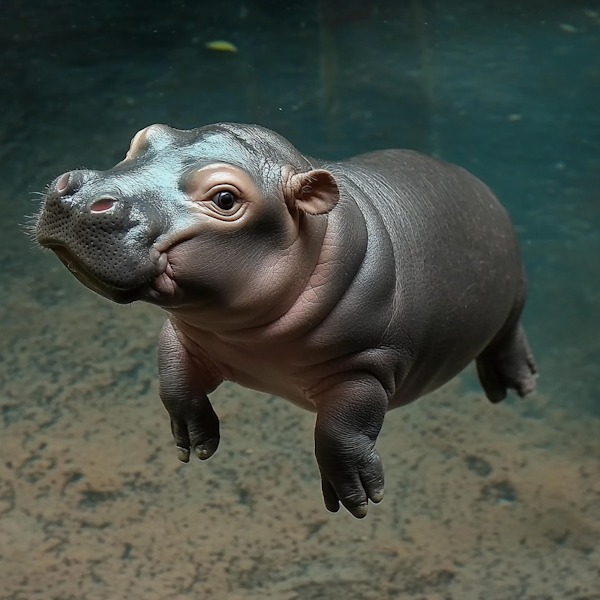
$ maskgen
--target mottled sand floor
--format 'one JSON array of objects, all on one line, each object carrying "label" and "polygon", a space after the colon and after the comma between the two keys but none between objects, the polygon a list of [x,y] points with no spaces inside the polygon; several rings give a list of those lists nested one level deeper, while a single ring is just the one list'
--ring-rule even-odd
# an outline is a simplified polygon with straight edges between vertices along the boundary
[{"label": "mottled sand floor", "polygon": [[5,282],[7,301],[0,309],[0,600],[118,600],[249,599],[305,600],[411,598],[425,600],[600,600],[600,421],[593,419],[575,420],[541,393],[529,399],[493,406],[459,379],[427,398],[389,414],[378,445],[386,470],[386,498],[360,522],[344,512],[332,516],[324,510],[312,447],[312,416],[279,399],[225,384],[213,396],[222,425],[222,446],[209,462],[178,463],[171,439],[167,416],[156,394],[155,341],[164,315],[149,306],[117,307],[84,290],[60,265],[39,275]]}]

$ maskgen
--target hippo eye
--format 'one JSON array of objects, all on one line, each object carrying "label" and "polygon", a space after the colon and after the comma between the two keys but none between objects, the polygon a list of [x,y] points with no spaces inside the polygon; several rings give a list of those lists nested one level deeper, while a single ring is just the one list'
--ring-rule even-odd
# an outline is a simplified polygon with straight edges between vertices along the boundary
[{"label": "hippo eye", "polygon": [[223,210],[230,210],[235,204],[235,197],[233,193],[229,191],[223,191],[216,193],[212,200],[217,206]]}]

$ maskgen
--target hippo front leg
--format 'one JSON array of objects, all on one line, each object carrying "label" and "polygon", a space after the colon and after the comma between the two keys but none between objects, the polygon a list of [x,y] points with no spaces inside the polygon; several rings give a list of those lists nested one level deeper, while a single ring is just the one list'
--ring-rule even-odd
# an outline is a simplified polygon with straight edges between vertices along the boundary
[{"label": "hippo front leg", "polygon": [[369,499],[377,504],[382,500],[384,488],[384,475],[381,460],[374,446],[386,415],[388,396],[379,381],[368,373],[352,373],[352,379],[346,379],[313,396],[317,409],[317,416],[315,432],[315,452],[321,473],[323,495],[326,507],[330,512],[337,512],[340,501],[356,518],[363,518],[367,513]]},{"label": "hippo front leg", "polygon": [[170,416],[172,433],[178,449],[178,458],[183,462],[189,462],[190,448],[202,461],[211,457],[216,450],[220,441],[219,420],[206,394],[217,387],[221,382],[202,361],[191,355],[181,342],[171,321],[167,320],[160,332],[158,354],[158,365],[160,386],[159,393],[162,401]]}]

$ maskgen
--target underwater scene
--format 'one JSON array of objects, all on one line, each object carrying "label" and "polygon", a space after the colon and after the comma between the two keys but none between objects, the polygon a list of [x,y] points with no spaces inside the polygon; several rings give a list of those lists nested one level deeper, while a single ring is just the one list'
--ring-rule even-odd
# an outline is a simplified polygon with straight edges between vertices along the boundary
[{"label": "underwater scene", "polygon": [[[230,600],[600,600],[600,3],[590,0],[341,0],[209,2],[205,0],[3,0],[0,15],[0,239],[0,600],[184,600],[188,598]],[[344,508],[333,514],[325,509],[314,445],[315,414],[281,398],[225,381],[209,396],[221,425],[219,450],[207,461],[179,462],[167,412],[159,397],[157,345],[166,312],[148,303],[115,304],[82,285],[51,251],[41,249],[30,231],[49,183],[72,169],[108,170],[123,159],[136,132],[156,122],[184,130],[222,122],[258,124],[280,133],[303,154],[333,161],[388,147],[412,149],[462,166],[490,186],[510,213],[519,241],[529,287],[522,322],[538,368],[537,391],[521,399],[514,391],[496,405],[486,398],[473,364],[440,388],[387,414],[376,447],[385,467],[385,497],[358,520]],[[359,312],[354,327],[368,329]]]}]

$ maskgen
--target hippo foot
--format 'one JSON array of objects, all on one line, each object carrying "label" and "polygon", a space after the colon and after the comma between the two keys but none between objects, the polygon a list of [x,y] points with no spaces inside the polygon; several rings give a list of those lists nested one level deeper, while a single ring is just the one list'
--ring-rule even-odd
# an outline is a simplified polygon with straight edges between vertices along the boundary
[{"label": "hippo foot", "polygon": [[530,394],[535,390],[537,372],[534,359],[521,324],[517,322],[498,339],[493,341],[477,358],[476,363],[478,375],[487,397],[493,403],[498,403],[506,397],[508,389],[513,389],[521,398]]},{"label": "hippo foot", "polygon": [[387,407],[387,396],[380,382],[370,374],[353,372],[351,378],[341,380],[314,398],[318,407],[315,431],[315,453],[321,474],[322,488],[326,508],[332,512],[338,512],[340,503],[357,518],[364,518],[367,513],[369,499],[376,504],[383,499],[384,475],[381,459],[374,447],[383,423]]},{"label": "hippo foot", "polygon": [[189,411],[185,418],[171,416],[171,430],[177,447],[178,459],[182,462],[188,463],[191,449],[201,461],[211,457],[216,451],[220,441],[219,430],[219,421],[211,406],[205,404],[196,410]]},{"label": "hippo foot", "polygon": [[[340,502],[353,515],[358,518],[362,518],[366,516],[368,509],[368,499],[377,504],[383,499],[384,487],[384,475],[381,460],[376,450],[372,446],[367,450],[360,452],[355,452],[356,456],[350,457],[346,451],[337,461],[330,455],[326,460],[321,456],[320,466],[323,496],[326,508],[331,512],[338,512]],[[324,468],[321,463],[325,463],[332,466],[329,468]]]},{"label": "hippo foot", "polygon": [[188,463],[192,451],[201,461],[211,457],[217,449],[220,437],[219,430],[219,420],[206,393],[206,387],[197,373],[198,365],[180,341],[171,321],[167,320],[161,332],[159,342],[159,360],[160,396],[170,418],[172,435],[175,441],[179,460]]}]

